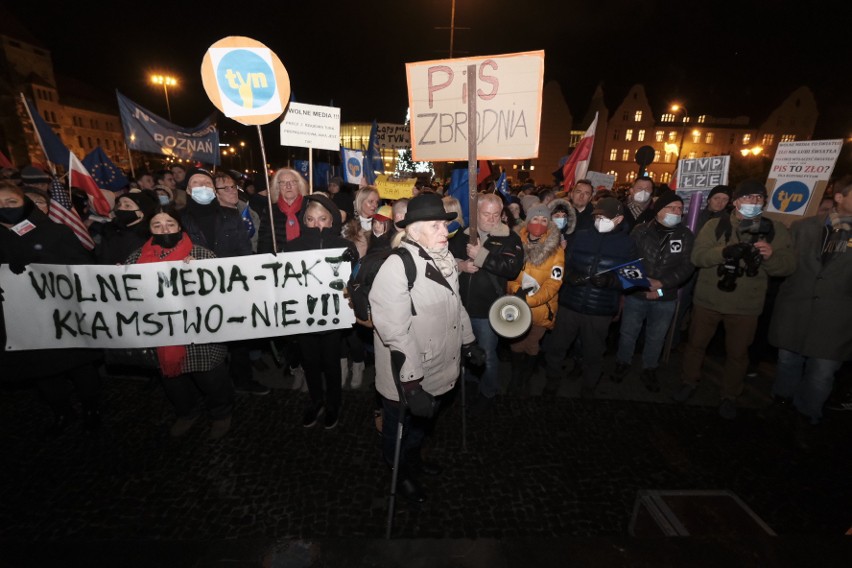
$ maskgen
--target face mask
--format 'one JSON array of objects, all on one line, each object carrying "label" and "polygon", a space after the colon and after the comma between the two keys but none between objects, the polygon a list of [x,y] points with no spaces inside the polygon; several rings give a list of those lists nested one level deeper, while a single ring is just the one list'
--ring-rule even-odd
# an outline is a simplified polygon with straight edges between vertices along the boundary
[{"label": "face mask", "polygon": [[536,238],[539,238],[547,232],[547,225],[542,224],[538,223],[528,224],[527,229],[529,234]]},{"label": "face mask", "polygon": [[115,222],[121,226],[126,227],[132,223],[140,219],[137,215],[136,210],[115,210]]},{"label": "face mask", "polygon": [[762,212],[763,208],[761,204],[741,204],[738,208],[739,213],[746,218],[753,218],[759,216]]},{"label": "face mask", "polygon": [[192,188],[190,196],[192,200],[201,205],[206,205],[211,203],[215,198],[215,192],[213,188],[204,186],[200,186],[198,187]]},{"label": "face mask", "polygon": [[644,203],[649,200],[651,195],[649,191],[642,190],[638,192],[633,196],[634,202],[639,203]]},{"label": "face mask", "polygon": [[615,228],[615,224],[613,220],[603,217],[599,218],[596,218],[594,224],[599,233],[606,233],[610,232]]},{"label": "face mask", "polygon": [[10,207],[0,208],[0,222],[11,225],[15,225],[24,219],[25,215],[24,211],[25,207],[21,206],[19,207]]},{"label": "face mask", "polygon": [[170,200],[168,196],[164,195],[159,195],[158,198],[160,204],[164,206],[169,204]]},{"label": "face mask", "polygon": [[681,222],[682,216],[680,215],[670,213],[666,213],[663,220],[662,220],[661,224],[667,227],[672,228],[676,226]]},{"label": "face mask", "polygon": [[558,217],[553,219],[553,220],[557,227],[561,230],[565,228],[567,224],[567,218]]},{"label": "face mask", "polygon": [[182,231],[176,232],[178,233],[156,234],[152,235],[152,243],[165,249],[172,249],[179,243],[182,237]]}]

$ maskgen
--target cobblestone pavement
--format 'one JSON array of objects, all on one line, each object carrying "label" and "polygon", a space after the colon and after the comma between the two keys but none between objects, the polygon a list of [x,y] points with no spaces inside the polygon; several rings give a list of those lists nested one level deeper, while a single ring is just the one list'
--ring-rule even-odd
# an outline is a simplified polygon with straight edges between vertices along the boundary
[{"label": "cobblestone pavement", "polygon": [[[619,385],[603,380],[594,399],[579,399],[579,383],[565,379],[557,396],[501,397],[486,413],[468,420],[466,451],[462,446],[460,405],[457,400],[445,412],[428,447],[429,457],[446,467],[442,477],[423,480],[429,501],[418,507],[399,499],[393,535],[401,539],[625,538],[638,491],[646,489],[725,489],[734,492],[779,535],[842,535],[852,524],[852,452],[852,413],[830,413],[807,450],[794,444],[795,419],[766,412],[766,376],[750,386],[736,421],[724,421],[717,415],[718,387],[706,380],[688,405],[677,405],[668,399],[677,387],[677,355],[661,375],[662,393],[647,393],[635,373]],[[160,386],[143,380],[111,377],[104,381],[104,430],[96,435],[83,432],[78,424],[57,440],[45,439],[41,433],[51,417],[32,389],[6,384],[1,393],[0,544],[43,542],[216,542],[226,539],[381,539],[386,526],[389,473],[380,460],[372,413],[375,403],[370,374],[362,390],[345,392],[341,423],[334,431],[300,426],[308,394],[291,389],[292,380],[273,367],[258,378],[275,388],[266,396],[238,395],[232,432],[220,442],[207,442],[208,420],[200,420],[185,438],[174,440],[167,433],[174,416]]]}]

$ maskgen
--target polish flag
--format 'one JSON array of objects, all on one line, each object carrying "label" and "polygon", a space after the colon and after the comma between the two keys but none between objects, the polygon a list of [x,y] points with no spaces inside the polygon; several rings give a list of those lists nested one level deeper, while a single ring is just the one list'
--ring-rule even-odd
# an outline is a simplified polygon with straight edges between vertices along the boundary
[{"label": "polish flag", "polygon": [[563,166],[564,187],[565,191],[570,191],[576,181],[585,177],[588,171],[590,159],[594,143],[595,133],[598,117],[597,112],[594,120],[579,142],[576,147]]},{"label": "polish flag", "polygon": [[101,216],[109,217],[111,208],[108,202],[95,181],[81,162],[74,154],[73,152],[69,152],[70,156],[69,173],[69,186],[81,188],[92,198],[95,210]]}]

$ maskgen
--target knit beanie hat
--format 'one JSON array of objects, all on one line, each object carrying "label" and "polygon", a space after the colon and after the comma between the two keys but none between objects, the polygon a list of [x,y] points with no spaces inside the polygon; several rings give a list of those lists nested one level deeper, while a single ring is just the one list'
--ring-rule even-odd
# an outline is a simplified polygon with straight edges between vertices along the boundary
[{"label": "knit beanie hat", "polygon": [[679,202],[683,203],[682,198],[676,194],[676,192],[670,190],[663,193],[660,196],[654,204],[654,212],[656,213],[660,211],[667,206],[674,202]]}]

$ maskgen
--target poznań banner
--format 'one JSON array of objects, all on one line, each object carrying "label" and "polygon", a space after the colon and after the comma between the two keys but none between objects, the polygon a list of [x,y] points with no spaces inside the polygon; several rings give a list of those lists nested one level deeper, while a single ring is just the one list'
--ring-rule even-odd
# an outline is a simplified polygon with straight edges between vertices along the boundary
[{"label": "pozna\u0144 banner", "polygon": [[342,292],[351,272],[351,264],[341,258],[345,248],[246,256],[233,258],[116,266],[84,265],[29,265],[22,274],[16,275],[5,266],[0,267],[0,282],[5,298],[2,305],[6,321],[7,350],[21,350],[78,347],[100,348],[165,346],[228,341],[303,333],[350,327],[356,319]]}]

